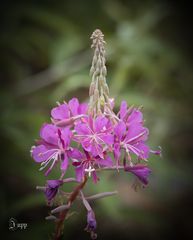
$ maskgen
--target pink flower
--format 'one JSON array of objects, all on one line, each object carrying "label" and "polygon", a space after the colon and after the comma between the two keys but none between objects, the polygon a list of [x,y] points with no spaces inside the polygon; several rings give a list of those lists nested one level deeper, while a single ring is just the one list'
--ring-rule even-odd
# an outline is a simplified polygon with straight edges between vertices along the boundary
[{"label": "pink flower", "polygon": [[152,151],[145,143],[148,137],[149,132],[147,128],[143,127],[143,116],[142,112],[138,109],[134,108],[129,108],[128,109],[126,101],[122,101],[118,115],[119,116],[121,121],[115,126],[114,132],[115,136],[114,150],[114,154],[116,161],[117,159],[117,164],[119,163],[119,159],[121,154],[121,149],[124,149],[129,159],[130,160],[131,160],[130,153],[131,153],[135,154],[138,158],[139,159],[144,159],[144,160],[148,158],[150,152],[155,154],[157,155],[161,155],[161,149],[156,151]]},{"label": "pink flower", "polygon": [[121,121],[115,126],[114,131],[115,136],[114,151],[114,155],[116,160],[118,161],[120,157],[121,153],[121,149],[124,149],[130,159],[130,153],[131,153],[135,154],[138,158],[139,159],[147,159],[149,154],[149,147],[144,143],[147,139],[148,135],[148,129],[143,127],[141,123],[141,122],[138,121],[138,114],[137,114],[135,119],[133,115],[132,114],[129,118],[128,116],[127,125],[125,122]]},{"label": "pink flower", "polygon": [[75,165],[76,178],[78,182],[82,181],[85,174],[87,174],[90,176],[92,176],[94,182],[96,183],[98,179],[97,175],[96,174],[96,169],[94,168],[100,168],[104,166],[107,167],[111,167],[113,164],[111,158],[104,153],[105,157],[104,159],[103,159],[98,156],[94,157],[86,151],[83,153],[76,149],[74,149],[71,154],[71,156],[73,163],[72,163],[74,167]]},{"label": "pink flower", "polygon": [[130,107],[129,109],[127,106],[127,105],[126,101],[122,101],[118,115],[123,122],[125,122],[126,125],[130,125],[134,122],[140,124],[144,125],[143,124],[143,116],[142,112],[138,109]]},{"label": "pink flower", "polygon": [[112,126],[111,122],[105,117],[103,116],[99,116],[94,120],[90,115],[89,117],[84,119],[75,126],[75,130],[77,133],[75,136],[75,140],[80,143],[81,143],[84,149],[88,152],[92,153],[93,156],[100,156],[102,159],[104,150],[109,149],[111,148],[109,148],[113,143]]},{"label": "pink flower", "polygon": [[[37,142],[37,145],[32,147],[31,152],[33,158],[36,162],[41,164],[40,170],[47,168],[45,175],[49,174],[56,164],[59,164],[61,172],[58,180],[47,180],[46,186],[38,186],[37,189],[43,190],[49,203],[54,199],[59,192],[60,198],[68,197],[66,205],[63,201],[57,201],[59,206],[52,210],[50,215],[45,219],[56,221],[56,227],[55,238],[59,239],[62,235],[63,223],[67,216],[75,200],[81,199],[87,211],[87,225],[85,230],[89,232],[92,239],[96,239],[97,235],[95,232],[97,225],[95,214],[90,205],[89,201],[117,194],[117,191],[111,192],[105,192],[90,196],[84,196],[84,188],[90,176],[95,184],[99,179],[97,175],[100,171],[111,170],[116,171],[123,170],[132,174],[137,178],[134,187],[136,188],[142,183],[147,186],[149,176],[151,171],[147,166],[141,164],[142,160],[146,161],[150,153],[161,155],[161,148],[152,152],[146,143],[149,133],[148,129],[143,126],[143,114],[139,109],[132,107],[128,108],[126,101],[122,101],[119,112],[114,111],[115,102],[113,98],[109,98],[109,89],[106,80],[106,75],[104,39],[103,33],[97,28],[91,36],[92,42],[91,48],[94,48],[94,56],[90,72],[92,79],[89,92],[90,100],[88,109],[88,104],[80,104],[77,98],[72,98],[68,103],[64,102],[51,110],[51,118],[52,124],[44,124],[40,131],[40,135],[41,139]],[[59,187],[68,182],[76,182],[75,190],[65,192],[59,191]],[[76,178],[70,177],[64,179],[64,175],[69,165],[69,159],[71,160],[73,169],[75,170]],[[110,158],[114,155],[115,162]],[[129,163],[126,162],[126,157]]]},{"label": "pink flower", "polygon": [[80,104],[77,98],[73,98],[67,103],[69,104],[65,103],[60,105],[52,109],[51,114],[52,119],[53,123],[59,126],[64,127],[70,125],[71,125],[75,122],[74,121],[80,118],[87,113],[88,104],[84,103]]},{"label": "pink flower", "polygon": [[39,141],[39,145],[35,146],[33,146],[31,150],[32,156],[36,162],[41,163],[42,168],[41,166],[40,170],[42,170],[48,166],[51,162],[51,165],[46,172],[45,175],[48,175],[57,162],[61,161],[61,169],[64,174],[68,166],[68,160],[70,156],[71,148],[69,147],[70,145],[70,141],[72,137],[72,134],[69,128],[62,129],[62,130],[55,126],[51,124],[44,124],[40,130],[40,134],[41,140]]}]

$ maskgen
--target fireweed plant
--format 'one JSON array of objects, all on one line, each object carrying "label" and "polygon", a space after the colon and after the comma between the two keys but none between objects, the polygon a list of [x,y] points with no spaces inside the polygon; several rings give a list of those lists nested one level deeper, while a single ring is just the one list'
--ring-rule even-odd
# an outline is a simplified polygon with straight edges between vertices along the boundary
[{"label": "fireweed plant", "polygon": [[[105,170],[124,171],[134,175],[137,185],[146,186],[151,171],[147,165],[147,160],[150,153],[160,155],[160,150],[156,151],[152,151],[146,143],[149,132],[147,128],[143,126],[143,115],[139,108],[132,107],[128,107],[126,102],[122,101],[118,113],[114,112],[114,99],[109,97],[109,89],[106,80],[107,71],[105,64],[105,43],[103,33],[98,29],[93,32],[91,37],[92,41],[91,48],[95,49],[90,72],[92,79],[89,92],[90,99],[89,103],[79,103],[78,98],[73,98],[68,102],[60,104],[51,110],[51,123],[44,123],[40,130],[40,138],[31,149],[31,155],[35,161],[41,165],[40,170],[45,171],[45,176],[49,175],[53,168],[59,165],[60,169],[60,175],[58,179],[47,180],[46,185],[41,187],[36,187],[44,192],[49,206],[53,206],[57,205],[46,219],[55,221],[56,227],[54,239],[60,239],[62,235],[64,220],[69,216],[69,212],[74,201],[78,200],[82,202],[87,212],[87,224],[85,230],[90,233],[91,239],[96,239],[97,235],[95,232],[97,225],[94,211],[90,205],[91,201],[116,194],[118,192],[105,192],[90,196],[85,196],[83,190],[86,184],[89,179],[95,183],[99,182],[99,176],[100,172]],[[78,185],[69,193],[62,191],[62,187],[69,182],[74,182]],[[71,164],[75,172],[75,177],[69,178],[65,178],[65,174]],[[55,201],[58,194],[61,200],[61,204]]]}]

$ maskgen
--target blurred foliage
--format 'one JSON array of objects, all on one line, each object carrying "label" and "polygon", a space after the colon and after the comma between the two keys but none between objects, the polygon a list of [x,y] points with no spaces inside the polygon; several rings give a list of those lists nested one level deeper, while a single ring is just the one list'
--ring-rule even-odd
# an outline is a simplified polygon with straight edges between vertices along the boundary
[{"label": "blurred foliage", "polygon": [[[112,0],[88,1],[51,1],[47,0],[37,1],[27,1],[8,1],[3,3],[0,10],[1,26],[0,45],[1,59],[0,57],[1,99],[0,103],[1,111],[0,128],[2,152],[1,175],[3,184],[1,194],[1,219],[6,232],[8,219],[13,216],[21,222],[27,222],[29,227],[26,231],[9,232],[7,239],[22,239],[26,238],[48,239],[53,228],[52,224],[43,221],[49,209],[46,208],[43,194],[36,191],[35,186],[44,184],[45,178],[29,155],[29,151],[38,135],[39,128],[43,122],[49,121],[49,114],[56,101],[67,100],[74,96],[78,96],[82,101],[88,100],[88,90],[90,79],[88,74],[92,56],[89,37],[94,29],[99,28],[104,32],[107,45],[107,57],[108,79],[111,94],[116,100],[116,109],[124,98],[130,105],[143,106],[146,124],[150,129],[150,144],[154,150],[158,145],[162,145],[163,153],[162,160],[155,156],[149,161],[153,171],[148,188],[136,193],[131,189],[132,178],[124,173],[119,176],[110,174],[102,175],[100,183],[95,186],[91,182],[87,188],[88,194],[119,189],[119,196],[101,200],[95,203],[100,239],[117,238],[122,234],[122,239],[141,239],[141,236],[148,239],[174,238],[180,234],[189,238],[192,221],[188,213],[189,206],[191,206],[192,165],[192,123],[193,119],[192,106],[193,77],[192,70],[192,56],[189,50],[189,39],[184,40],[183,35],[176,26],[183,16],[179,19],[177,9],[167,2],[141,1]],[[85,238],[86,234],[82,230],[86,224],[85,215],[74,215],[66,222],[65,235],[66,239],[78,239],[80,235]],[[75,212],[80,213],[80,209],[75,207]],[[181,228],[176,232],[178,224]],[[176,41],[176,36],[182,40]],[[71,190],[69,185],[65,190]],[[73,230],[77,224],[76,231]]]}]

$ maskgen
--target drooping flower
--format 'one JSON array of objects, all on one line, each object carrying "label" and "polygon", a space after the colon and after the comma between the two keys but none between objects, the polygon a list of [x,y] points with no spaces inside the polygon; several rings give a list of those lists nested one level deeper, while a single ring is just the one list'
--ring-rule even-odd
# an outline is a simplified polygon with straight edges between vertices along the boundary
[{"label": "drooping flower", "polygon": [[97,225],[97,223],[95,217],[94,211],[92,209],[88,211],[87,214],[87,225],[85,229],[85,231],[89,232],[90,234],[90,236],[92,240],[97,239],[97,234],[95,232]]},{"label": "drooping flower", "polygon": [[55,197],[58,192],[58,188],[63,184],[63,181],[61,180],[49,180],[48,179],[47,184],[45,191],[45,194],[48,201],[49,204],[51,200]]},{"label": "drooping flower", "polygon": [[98,156],[95,157],[93,156],[88,152],[84,150],[84,153],[83,153],[76,149],[74,149],[71,154],[71,156],[73,163],[72,163],[75,168],[76,176],[77,181],[81,182],[82,181],[85,174],[88,174],[88,176],[92,176],[94,182],[96,183],[98,179],[97,175],[96,174],[96,168],[107,167],[111,167],[113,164],[112,160],[109,156],[104,153],[105,158],[101,158]]},{"label": "drooping flower", "polygon": [[133,167],[129,166],[127,166],[123,169],[127,172],[130,172],[134,174],[144,185],[147,185],[148,183],[148,178],[151,172],[150,168],[149,168],[145,165],[137,164],[139,165],[131,166]]},{"label": "drooping flower", "polygon": [[90,232],[96,230],[97,225],[94,212],[95,211],[91,210],[87,212],[87,225],[86,230]]},{"label": "drooping flower", "polygon": [[113,144],[112,125],[110,121],[106,117],[102,116],[98,116],[95,120],[90,116],[88,118],[84,118],[82,122],[78,123],[75,127],[75,131],[78,133],[75,136],[75,140],[81,143],[83,147],[87,152],[91,152],[94,157],[97,156],[101,156],[99,157],[103,158],[103,152]]},{"label": "drooping flower", "polygon": [[40,170],[42,170],[48,166],[50,163],[51,165],[46,172],[45,175],[48,175],[57,162],[61,162],[61,169],[64,174],[68,166],[68,160],[70,156],[71,149],[70,147],[70,143],[72,136],[72,135],[71,131],[67,128],[61,129],[51,124],[44,124],[40,130],[40,134],[41,140],[40,140],[38,145],[37,146],[33,146],[31,150],[32,156],[36,162],[41,163],[42,168],[41,166]]},{"label": "drooping flower", "polygon": [[77,98],[72,98],[68,103],[64,103],[52,109],[51,114],[52,119],[53,123],[59,126],[63,127],[72,125],[76,120],[78,120],[85,115],[87,111],[88,105],[87,103],[82,103],[80,104]]}]

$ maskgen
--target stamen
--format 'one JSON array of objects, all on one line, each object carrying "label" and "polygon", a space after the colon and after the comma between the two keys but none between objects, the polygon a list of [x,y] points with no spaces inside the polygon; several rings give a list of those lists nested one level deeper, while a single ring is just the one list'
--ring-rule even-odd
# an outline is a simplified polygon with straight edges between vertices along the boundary
[{"label": "stamen", "polygon": [[52,159],[53,161],[53,162],[51,166],[52,168],[53,166],[53,165],[57,159],[58,157],[58,152],[56,152],[52,155],[51,156],[51,157],[45,161],[41,163],[41,165],[42,167],[38,170],[41,171],[51,162]]},{"label": "stamen", "polygon": [[91,177],[91,173],[96,170],[94,169],[96,168],[92,168],[90,164],[89,168],[85,169],[85,172],[87,172],[89,177]]},{"label": "stamen", "polygon": [[57,152],[54,152],[49,158],[42,162],[41,163],[41,167],[43,165],[48,161],[50,161]]},{"label": "stamen", "polygon": [[143,136],[146,132],[146,130],[143,131],[143,132],[134,137],[128,140],[130,141],[127,142],[131,142]]}]

